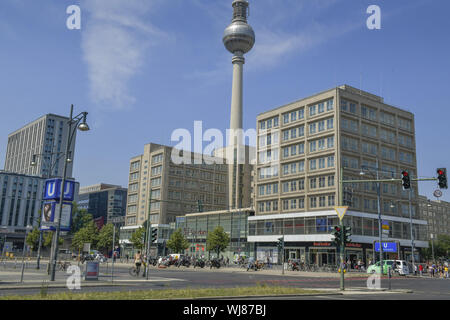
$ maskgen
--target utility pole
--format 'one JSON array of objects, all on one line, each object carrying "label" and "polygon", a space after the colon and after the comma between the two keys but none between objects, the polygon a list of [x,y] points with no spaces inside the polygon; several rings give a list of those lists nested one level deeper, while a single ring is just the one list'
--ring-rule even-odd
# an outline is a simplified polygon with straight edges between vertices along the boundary
[{"label": "utility pole", "polygon": [[410,188],[409,195],[409,208],[410,224],[411,242],[411,256],[412,268],[413,268],[412,272],[415,273],[415,266],[414,247],[414,236],[413,232],[412,215],[412,205],[411,207],[412,188]]},{"label": "utility pole", "polygon": [[[344,273],[344,268],[345,260],[344,262],[345,256],[345,246],[342,235],[343,235],[343,231],[344,227],[343,223],[343,219],[340,219],[341,236],[340,251],[340,268],[341,272],[340,277],[340,290],[345,290]],[[339,178],[340,184],[339,188],[340,190],[340,198],[339,202],[340,206],[343,206],[343,168],[341,165],[340,172],[340,180]]]}]

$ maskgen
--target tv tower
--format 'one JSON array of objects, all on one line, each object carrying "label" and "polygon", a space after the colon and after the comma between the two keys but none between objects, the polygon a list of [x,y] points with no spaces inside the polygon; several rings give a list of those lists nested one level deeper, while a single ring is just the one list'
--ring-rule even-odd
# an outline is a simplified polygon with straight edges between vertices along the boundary
[{"label": "tv tower", "polygon": [[232,60],[233,68],[232,93],[231,102],[230,132],[227,155],[229,165],[229,204],[230,208],[242,208],[240,172],[243,166],[240,161],[241,153],[246,152],[240,148],[242,144],[243,114],[243,64],[245,63],[244,54],[251,50],[255,41],[255,35],[253,29],[247,22],[249,4],[247,0],[234,0],[232,4],[233,10],[233,16],[231,24],[225,29],[223,37],[223,42],[227,50],[233,54]]}]

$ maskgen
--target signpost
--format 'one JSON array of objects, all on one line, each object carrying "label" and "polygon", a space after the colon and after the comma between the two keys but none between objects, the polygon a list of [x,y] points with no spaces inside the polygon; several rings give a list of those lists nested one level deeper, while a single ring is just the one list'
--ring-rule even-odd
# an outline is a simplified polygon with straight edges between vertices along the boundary
[{"label": "signpost", "polygon": [[[342,238],[340,249],[340,268],[341,272],[340,279],[340,286],[341,290],[345,290],[344,281],[344,269],[345,260],[345,245],[343,240]],[[340,227],[342,231],[342,236],[344,232],[343,219],[343,218],[345,214],[348,209],[348,206],[337,206],[334,208],[339,218],[340,222]]]}]

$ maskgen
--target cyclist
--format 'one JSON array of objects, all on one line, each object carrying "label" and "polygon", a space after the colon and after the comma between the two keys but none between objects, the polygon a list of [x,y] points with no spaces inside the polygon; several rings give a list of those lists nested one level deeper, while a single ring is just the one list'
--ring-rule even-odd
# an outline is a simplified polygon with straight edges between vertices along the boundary
[{"label": "cyclist", "polygon": [[141,255],[140,251],[137,251],[137,253],[135,255],[136,274],[136,276],[139,276],[140,270],[141,265],[143,261],[142,259],[142,255]]}]

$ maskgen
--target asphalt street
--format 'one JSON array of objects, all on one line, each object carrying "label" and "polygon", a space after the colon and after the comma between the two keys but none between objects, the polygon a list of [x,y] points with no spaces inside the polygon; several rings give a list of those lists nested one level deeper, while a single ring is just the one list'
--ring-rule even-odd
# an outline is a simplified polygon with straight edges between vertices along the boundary
[{"label": "asphalt street", "polygon": [[[303,288],[320,289],[330,292],[339,292],[339,274],[309,272],[285,271],[285,275],[281,275],[281,269],[256,271],[248,271],[238,268],[204,269],[180,267],[181,268],[171,267],[163,269],[151,267],[148,281],[142,277],[132,277],[129,273],[132,264],[115,264],[113,282],[111,275],[111,263],[100,265],[100,276],[98,281],[86,281],[82,278],[80,290],[74,290],[74,292],[80,292],[144,290],[150,289],[155,290],[165,289],[198,288],[219,288],[262,285],[272,285]],[[425,277],[412,277],[396,276],[391,279],[391,291],[376,291],[367,289],[367,281],[368,275],[363,273],[351,273],[346,275],[346,290],[343,295],[280,297],[270,297],[270,299],[279,299],[286,300],[295,299],[328,300],[345,299],[384,300],[439,299],[450,300],[450,279],[444,279]],[[48,282],[49,277],[45,271],[45,262],[40,270],[35,270],[35,264],[29,263],[24,273],[24,281],[20,284],[21,272],[21,265],[10,262],[0,264],[0,295],[23,295],[41,293],[42,287],[48,285],[48,293],[67,292],[66,281],[70,275],[63,271],[58,271],[55,282]],[[387,279],[381,279],[381,287],[387,289],[389,284]],[[84,265],[81,265],[81,273],[84,269]]]}]

